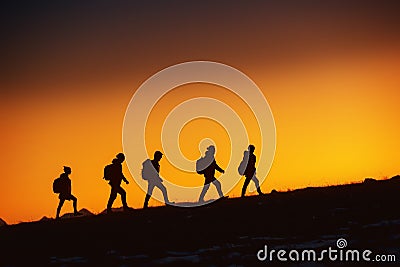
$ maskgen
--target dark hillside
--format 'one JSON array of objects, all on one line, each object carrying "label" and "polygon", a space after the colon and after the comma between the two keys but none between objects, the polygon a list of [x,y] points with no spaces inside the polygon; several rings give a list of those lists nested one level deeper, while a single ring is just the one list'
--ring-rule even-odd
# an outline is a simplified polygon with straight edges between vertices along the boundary
[{"label": "dark hillside", "polygon": [[[259,263],[256,253],[266,245],[272,248],[287,248],[324,249],[330,246],[335,247],[337,239],[343,238],[347,239],[349,249],[362,248],[371,250],[375,253],[393,253],[400,260],[398,250],[400,243],[400,214],[398,206],[400,202],[400,177],[382,181],[367,180],[363,183],[319,188],[309,188],[287,192],[274,192],[265,196],[259,196],[220,200],[204,207],[192,208],[160,207],[134,211],[126,213],[118,212],[112,214],[63,219],[59,221],[50,220],[14,225],[0,228],[0,236],[1,266],[142,266],[152,266],[165,263],[170,266],[198,264],[205,265],[231,265],[252,266]],[[300,266],[287,263],[283,266]]]}]

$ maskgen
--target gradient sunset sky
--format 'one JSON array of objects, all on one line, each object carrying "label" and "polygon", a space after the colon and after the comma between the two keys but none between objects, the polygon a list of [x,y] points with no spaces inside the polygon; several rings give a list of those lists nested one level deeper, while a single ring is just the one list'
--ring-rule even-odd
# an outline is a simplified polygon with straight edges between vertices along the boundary
[{"label": "gradient sunset sky", "polygon": [[[0,55],[1,124],[0,217],[8,223],[37,220],[44,216],[53,217],[59,200],[51,190],[52,182],[62,171],[62,165],[71,166],[72,192],[78,199],[78,206],[98,213],[105,209],[110,188],[102,178],[103,169],[122,148],[122,128],[125,111],[133,94],[146,79],[166,67],[183,62],[198,60],[214,61],[229,65],[248,75],[263,91],[275,118],[277,138],[275,161],[262,187],[264,191],[282,190],[356,182],[368,177],[383,178],[400,174],[400,125],[399,121],[400,83],[400,3],[396,1],[118,1],[2,1],[0,11],[1,30]],[[237,107],[237,112],[245,117],[247,112],[235,98],[212,86],[197,84],[178,88],[165,97],[170,100],[158,103],[165,117],[174,105],[195,96],[213,97]],[[182,131],[181,146],[187,157],[194,159],[199,155],[190,150],[204,135],[191,138],[198,128],[208,124],[224,146],[227,138],[221,127],[205,121],[195,121]],[[128,194],[128,203],[135,208],[142,207],[145,194],[132,180],[124,163],[124,172],[132,183],[124,186]],[[163,158],[161,175],[167,177],[173,173],[169,163]],[[220,150],[216,160],[226,167],[229,152]],[[149,149],[155,150],[161,140],[150,140]],[[204,178],[194,174],[192,182],[201,185]],[[162,117],[148,127],[161,128]],[[62,212],[70,212],[72,203],[66,202]],[[240,185],[228,195],[239,196]],[[175,201],[188,201],[192,199],[175,199]],[[121,205],[119,198],[114,206]],[[159,204],[153,200],[150,205]]]}]

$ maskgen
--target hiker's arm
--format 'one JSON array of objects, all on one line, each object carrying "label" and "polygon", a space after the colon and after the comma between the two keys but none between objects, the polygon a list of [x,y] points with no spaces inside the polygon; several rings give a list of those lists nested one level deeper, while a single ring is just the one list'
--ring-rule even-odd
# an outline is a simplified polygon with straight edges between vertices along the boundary
[{"label": "hiker's arm", "polygon": [[122,173],[122,178],[125,183],[128,184],[129,184],[129,182],[123,174]]},{"label": "hiker's arm", "polygon": [[216,163],[215,162],[216,170],[222,173],[225,173],[225,171]]}]

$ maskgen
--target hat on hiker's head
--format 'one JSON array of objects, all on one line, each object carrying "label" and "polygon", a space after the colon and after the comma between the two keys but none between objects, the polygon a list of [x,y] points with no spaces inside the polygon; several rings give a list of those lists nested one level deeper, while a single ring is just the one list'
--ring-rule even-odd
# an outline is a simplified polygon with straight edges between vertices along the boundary
[{"label": "hat on hiker's head", "polygon": [[67,172],[71,172],[71,168],[67,166],[63,166],[64,171]]},{"label": "hat on hiker's head", "polygon": [[124,160],[125,159],[125,155],[122,153],[118,153],[116,156],[116,158],[120,160]]},{"label": "hat on hiker's head", "polygon": [[254,151],[255,150],[255,146],[251,144],[248,146],[248,150],[253,150]]},{"label": "hat on hiker's head", "polygon": [[160,151],[155,151],[154,153],[154,157],[160,157],[164,154]]}]

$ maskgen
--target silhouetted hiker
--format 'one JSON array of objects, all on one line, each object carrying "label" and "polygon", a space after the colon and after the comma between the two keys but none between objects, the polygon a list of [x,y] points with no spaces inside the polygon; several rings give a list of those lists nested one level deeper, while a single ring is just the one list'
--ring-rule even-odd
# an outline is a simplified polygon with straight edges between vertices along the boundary
[{"label": "silhouetted hiker", "polygon": [[197,173],[204,175],[205,179],[205,181],[204,186],[199,198],[199,202],[204,202],[204,197],[210,186],[210,183],[213,183],[217,190],[220,197],[220,198],[224,198],[223,193],[221,188],[221,184],[215,177],[215,172],[216,170],[222,173],[226,173],[225,172],[221,167],[219,167],[215,160],[215,147],[212,145],[207,148],[207,150],[205,153],[205,157],[200,158],[196,163],[196,169]]},{"label": "silhouetted hiker", "polygon": [[56,219],[59,219],[60,212],[63,205],[65,201],[66,200],[70,201],[71,200],[73,201],[74,215],[77,216],[82,214],[77,211],[77,198],[71,194],[71,181],[69,177],[69,176],[72,172],[70,167],[64,166],[64,173],[61,174],[60,177],[55,180],[53,184],[53,190],[55,193],[59,193],[59,204],[57,208]]},{"label": "silhouetted hiker", "polygon": [[144,208],[148,208],[148,203],[151,197],[154,187],[158,187],[161,191],[163,195],[165,204],[171,204],[173,203],[169,201],[166,187],[163,185],[163,181],[161,177],[159,175],[160,170],[160,166],[159,162],[161,159],[163,155],[160,151],[155,151],[153,160],[148,159],[143,162],[142,165],[142,178],[148,182],[148,188],[144,204]]},{"label": "silhouetted hiker", "polygon": [[122,179],[127,185],[129,182],[125,177],[122,172],[122,163],[125,159],[125,155],[122,153],[117,154],[115,159],[113,159],[112,164],[108,165],[104,168],[104,179],[109,181],[109,185],[111,186],[111,190],[107,206],[107,213],[112,213],[112,207],[113,203],[117,196],[120,193],[124,211],[131,210],[131,209],[127,204],[126,198],[126,194],[125,190],[121,186]]},{"label": "silhouetted hiker", "polygon": [[243,185],[242,190],[241,196],[244,197],[245,195],[246,190],[251,180],[255,183],[256,188],[259,195],[263,195],[265,194],[261,191],[258,178],[256,176],[256,169],[255,165],[256,161],[256,156],[254,155],[255,147],[254,145],[249,145],[248,150],[244,152],[244,156],[242,162],[240,163],[239,170],[239,174],[243,175],[245,176],[245,180]]}]

